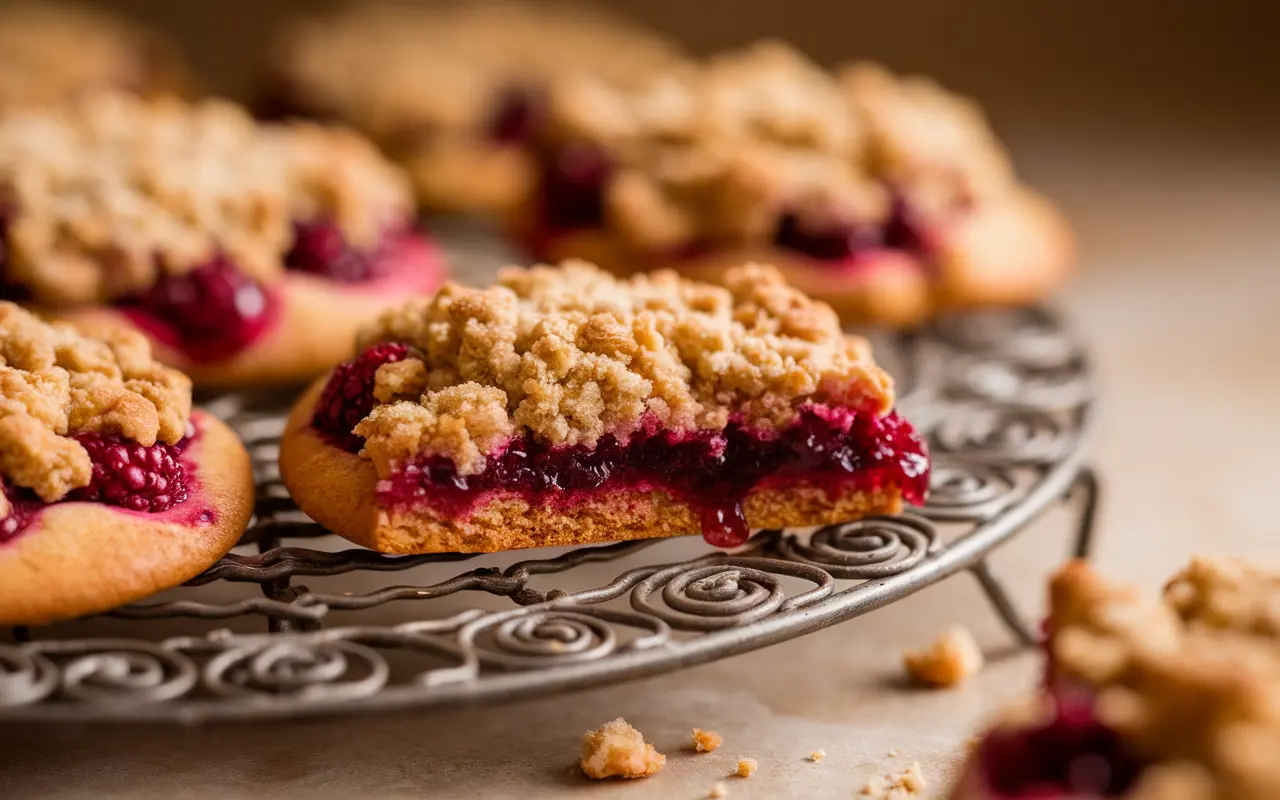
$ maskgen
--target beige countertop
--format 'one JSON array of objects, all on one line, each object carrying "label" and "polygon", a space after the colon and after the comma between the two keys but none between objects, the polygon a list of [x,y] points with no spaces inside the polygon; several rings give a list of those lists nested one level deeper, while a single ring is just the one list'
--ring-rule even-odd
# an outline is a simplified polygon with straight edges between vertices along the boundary
[{"label": "beige countertop", "polygon": [[[494,708],[277,724],[221,725],[197,729],[0,727],[0,798],[7,800],[121,797],[272,798],[701,798],[745,755],[760,761],[756,777],[728,782],[731,798],[849,798],[873,774],[919,762],[933,788],[939,788],[954,768],[964,741],[988,713],[1032,685],[1038,659],[1015,651],[972,580],[963,574],[878,612],[789,643],[654,679],[573,695]],[[1191,553],[1209,551],[1275,558],[1275,495],[1280,482],[1280,314],[1280,151],[1244,143],[1103,138],[1061,133],[1019,143],[1027,173],[1064,202],[1081,230],[1083,270],[1062,301],[1094,349],[1105,390],[1102,429],[1094,451],[1106,487],[1096,558],[1107,571],[1153,588]],[[581,732],[622,714],[670,757],[662,774],[642,782],[591,784],[570,771]],[[900,679],[900,654],[955,623],[974,630],[991,663],[969,684],[943,693],[906,688]],[[1037,608],[1043,579],[1065,550],[1067,515],[1052,513],[997,554],[995,562],[1022,601]],[[695,756],[684,749],[690,727],[719,730],[726,744],[712,755]],[[828,755],[818,764],[806,760],[818,748]]]}]

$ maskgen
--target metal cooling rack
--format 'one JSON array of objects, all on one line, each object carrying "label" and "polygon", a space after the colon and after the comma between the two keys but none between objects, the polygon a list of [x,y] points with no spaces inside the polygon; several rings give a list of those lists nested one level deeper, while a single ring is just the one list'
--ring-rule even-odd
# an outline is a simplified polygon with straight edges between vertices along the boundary
[{"label": "metal cooling rack", "polygon": [[734,553],[711,552],[695,538],[488,556],[433,555],[393,557],[350,547],[299,513],[278,479],[276,441],[283,427],[283,398],[221,397],[208,406],[240,431],[254,458],[258,488],[257,515],[240,548],[183,588],[93,620],[25,632],[0,640],[0,720],[80,721],[107,720],[196,721],[219,718],[265,718],[500,701],[651,675],[773,644],[867,613],[963,570],[975,576],[1002,620],[1022,643],[1037,638],[989,565],[988,554],[1043,512],[1061,502],[1079,502],[1074,553],[1083,556],[1089,549],[1098,486],[1081,450],[1092,420],[1093,390],[1085,352],[1052,315],[1040,309],[957,317],[938,324],[928,332],[879,342],[879,356],[900,380],[900,407],[930,439],[935,465],[929,504],[903,516],[868,519],[811,531],[761,531]]}]

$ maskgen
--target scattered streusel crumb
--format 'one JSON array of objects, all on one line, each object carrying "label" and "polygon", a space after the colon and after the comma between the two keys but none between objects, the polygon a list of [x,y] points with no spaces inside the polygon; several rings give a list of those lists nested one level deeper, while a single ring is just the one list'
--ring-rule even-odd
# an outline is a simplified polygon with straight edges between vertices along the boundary
[{"label": "scattered streusel crumb", "polygon": [[718,800],[727,797],[729,792],[724,782],[716,782],[713,786],[709,793],[708,797],[712,800]]},{"label": "scattered streusel crumb", "polygon": [[825,750],[820,749],[815,751],[809,756],[809,760],[815,763],[819,762],[826,756]]},{"label": "scattered streusel crumb", "polygon": [[897,757],[899,754],[899,749],[894,748],[889,751],[887,755],[890,757]]},{"label": "scattered streusel crumb", "polygon": [[582,738],[580,765],[583,773],[590,779],[621,778],[631,779],[647,777],[660,771],[665,763],[665,756],[657,751],[652,744],[646,743],[641,733],[620,717],[593,731],[586,732]]},{"label": "scattered streusel crumb", "polygon": [[874,777],[868,780],[857,796],[871,800],[901,800],[922,795],[927,789],[927,784],[921,772],[918,762],[914,762],[900,773]]},{"label": "scattered streusel crumb", "polygon": [[750,758],[740,758],[737,763],[737,768],[734,774],[739,777],[747,778],[754,774],[758,768],[758,763],[756,759]]},{"label": "scattered streusel crumb", "polygon": [[951,627],[926,649],[906,654],[903,660],[905,669],[914,680],[924,685],[941,688],[957,686],[984,666],[984,658],[980,648],[969,631],[962,627]]},{"label": "scattered streusel crumb", "polygon": [[704,730],[699,728],[692,729],[692,741],[695,752],[702,753],[710,753],[717,749],[723,742],[723,737],[716,732]]}]

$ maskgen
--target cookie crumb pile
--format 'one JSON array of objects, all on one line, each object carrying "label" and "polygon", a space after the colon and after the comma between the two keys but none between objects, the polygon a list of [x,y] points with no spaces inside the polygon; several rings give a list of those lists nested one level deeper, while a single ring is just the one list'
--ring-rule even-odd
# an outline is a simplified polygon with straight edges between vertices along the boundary
[{"label": "cookie crumb pile", "polygon": [[86,432],[120,436],[147,447],[159,441],[174,445],[186,435],[191,409],[191,382],[183,374],[153,361],[148,341],[139,333],[117,330],[104,331],[101,338],[89,337],[66,324],[48,324],[12,303],[0,302],[0,478],[7,483],[32,490],[43,502],[55,502],[92,481],[92,461],[84,446],[68,434]]},{"label": "cookie crumb pile", "polygon": [[949,688],[960,684],[984,667],[985,660],[980,648],[970,632],[963,627],[951,627],[926,649],[908,653],[903,658],[904,668],[912,679],[923,685],[939,688]]},{"label": "cookie crumb pile", "polygon": [[758,763],[756,759],[750,758],[740,758],[737,763],[736,769],[734,774],[738,777],[747,778],[754,774],[758,768]]},{"label": "cookie crumb pile", "polygon": [[584,735],[581,744],[580,766],[583,773],[589,778],[597,780],[611,778],[633,779],[649,777],[660,771],[665,763],[665,756],[657,751],[653,745],[645,742],[642,734],[620,717]]},{"label": "cookie crumb pile", "polygon": [[927,783],[917,762],[913,762],[909,767],[901,772],[870,778],[856,796],[868,800],[902,800],[922,796],[927,789]]}]

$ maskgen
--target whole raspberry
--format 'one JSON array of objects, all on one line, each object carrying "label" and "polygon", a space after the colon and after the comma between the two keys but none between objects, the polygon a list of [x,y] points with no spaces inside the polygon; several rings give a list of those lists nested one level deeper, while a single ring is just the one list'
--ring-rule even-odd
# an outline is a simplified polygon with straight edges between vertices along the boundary
[{"label": "whole raspberry", "polygon": [[384,364],[402,361],[408,354],[407,346],[399,343],[382,343],[364,350],[358,357],[335,368],[318,401],[312,423],[316,429],[329,435],[336,446],[353,453],[363,448],[365,440],[352,431],[372,410],[376,401],[373,394],[376,371]]},{"label": "whole raspberry", "polygon": [[294,244],[285,257],[286,266],[290,269],[314,274],[344,283],[359,283],[375,278],[383,263],[378,252],[361,250],[352,246],[338,226],[329,220],[307,223],[294,223]]},{"label": "whole raspberry", "polygon": [[188,495],[185,472],[179,458],[179,448],[162,442],[144,446],[114,435],[106,436],[95,433],[80,433],[74,437],[87,451],[91,459],[93,474],[89,485],[76,491],[70,499],[82,501],[94,501],[135,511],[160,512],[165,511],[186,500]]},{"label": "whole raspberry", "polygon": [[227,258],[221,256],[185,274],[166,276],[145,293],[126,304],[141,327],[183,350],[187,355],[198,361],[218,361],[233,355],[259,336],[270,322],[274,310],[269,293]]}]

